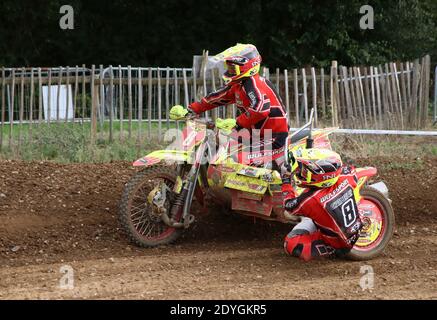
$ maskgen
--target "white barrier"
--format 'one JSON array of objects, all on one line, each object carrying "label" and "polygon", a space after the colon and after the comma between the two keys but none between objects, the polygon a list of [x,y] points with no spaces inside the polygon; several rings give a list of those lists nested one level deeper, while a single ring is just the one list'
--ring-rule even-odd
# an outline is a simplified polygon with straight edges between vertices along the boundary
[{"label": "white barrier", "polygon": [[[401,135],[422,136],[437,136],[437,131],[416,131],[394,130],[381,130],[361,129],[338,129],[334,131],[335,133],[356,134],[382,135]],[[295,131],[299,128],[291,128],[291,131]],[[316,130],[318,129],[313,129]]]}]

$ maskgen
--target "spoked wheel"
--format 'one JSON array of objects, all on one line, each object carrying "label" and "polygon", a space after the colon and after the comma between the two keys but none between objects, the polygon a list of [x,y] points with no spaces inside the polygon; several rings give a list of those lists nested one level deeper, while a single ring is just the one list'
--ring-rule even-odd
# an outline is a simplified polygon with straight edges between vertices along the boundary
[{"label": "spoked wheel", "polygon": [[374,258],[380,254],[387,246],[394,232],[395,220],[393,209],[388,199],[380,192],[370,187],[364,187],[361,191],[362,199],[359,204],[358,207],[361,219],[363,223],[363,227],[360,232],[360,236],[352,249],[348,254],[347,257],[353,260],[369,260]]},{"label": "spoked wheel", "polygon": [[[173,243],[180,235],[183,230],[170,227],[162,221],[161,216],[164,209],[170,215],[171,204],[175,196],[173,192],[173,188],[176,180],[175,170],[168,167],[150,167],[138,173],[126,184],[120,205],[119,212],[119,219],[124,230],[133,243],[142,247],[153,247]],[[182,209],[173,216],[174,221],[179,221],[182,216]]]}]

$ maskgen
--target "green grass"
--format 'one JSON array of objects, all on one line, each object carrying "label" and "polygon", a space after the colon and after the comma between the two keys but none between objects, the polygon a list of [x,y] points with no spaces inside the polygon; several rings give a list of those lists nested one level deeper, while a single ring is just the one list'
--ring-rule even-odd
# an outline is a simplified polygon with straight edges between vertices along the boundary
[{"label": "green grass", "polygon": [[404,158],[408,159],[408,163],[418,158],[437,156],[437,137],[391,136],[352,135],[346,136],[332,135],[333,148],[336,150],[340,150],[342,154],[345,154],[351,158],[355,158],[359,157],[363,158],[370,157],[387,157]]},{"label": "green grass", "polygon": [[[102,128],[98,123],[95,143],[91,145],[90,134],[90,123],[67,123],[34,125],[32,129],[32,140],[29,139],[30,127],[27,123],[20,127],[16,124],[13,129],[13,143],[9,146],[9,126],[5,125],[3,129],[3,147],[0,152],[0,160],[11,159],[30,161],[36,161],[47,160],[64,163],[81,162],[106,162],[123,160],[132,161],[154,150],[165,148],[169,144],[162,141],[167,128],[166,124],[162,124],[162,132],[159,138],[158,123],[152,123],[149,136],[148,122],[143,122],[140,128],[138,122],[132,122],[132,134],[129,138],[128,123],[123,123],[123,129],[121,133],[119,122],[114,122],[113,141],[109,142],[109,123],[105,122]],[[393,168],[413,169],[421,165],[416,159],[437,156],[437,137],[405,137],[358,135],[334,135],[330,136],[334,150],[351,158],[394,157],[394,162],[390,164]],[[141,133],[140,140],[138,140],[139,128]],[[173,122],[170,127],[173,128],[177,126]],[[399,158],[406,159],[399,163]],[[122,132],[123,139],[119,139]],[[184,123],[180,123],[181,129]],[[19,128],[21,132],[21,141],[20,137]]]},{"label": "green grass", "polygon": [[[21,127],[21,140],[18,126],[13,129],[13,136],[12,144],[9,146],[9,132],[3,136],[3,147],[0,153],[0,159],[18,159],[28,161],[33,161],[49,160],[63,163],[78,162],[107,162],[121,160],[125,160],[132,161],[145,154],[153,150],[162,148],[158,138],[158,124],[152,124],[150,138],[148,135],[148,126],[144,122],[141,127],[141,139],[138,139],[138,129],[140,128],[137,123],[132,123],[132,134],[129,139],[128,125],[124,124],[123,129],[122,140],[120,137],[120,126],[114,124],[113,142],[109,138],[109,124],[105,124],[103,130],[99,130],[96,136],[95,144],[91,144],[90,129],[90,124],[85,122],[83,126],[79,124],[59,124],[53,123],[49,125],[45,124],[38,126],[33,126],[32,131],[32,139],[29,138],[29,132],[30,126],[26,124]],[[167,127],[162,127],[162,132],[166,131]]]}]

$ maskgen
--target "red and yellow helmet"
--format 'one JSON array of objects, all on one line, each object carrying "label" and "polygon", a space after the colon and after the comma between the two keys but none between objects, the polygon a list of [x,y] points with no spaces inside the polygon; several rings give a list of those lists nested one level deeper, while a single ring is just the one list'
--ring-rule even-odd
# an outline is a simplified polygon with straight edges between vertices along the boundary
[{"label": "red and yellow helmet", "polygon": [[214,58],[218,59],[223,60],[225,65],[225,71],[223,75],[223,79],[226,84],[228,84],[243,78],[253,76],[259,73],[261,63],[262,59],[257,49],[254,45],[248,44],[238,44],[230,48],[219,54]]},{"label": "red and yellow helmet", "polygon": [[297,185],[304,188],[309,187],[326,188],[336,184],[341,173],[342,163],[341,157],[336,152],[326,149],[306,149],[304,150],[299,150],[294,153],[296,161],[295,176]]}]

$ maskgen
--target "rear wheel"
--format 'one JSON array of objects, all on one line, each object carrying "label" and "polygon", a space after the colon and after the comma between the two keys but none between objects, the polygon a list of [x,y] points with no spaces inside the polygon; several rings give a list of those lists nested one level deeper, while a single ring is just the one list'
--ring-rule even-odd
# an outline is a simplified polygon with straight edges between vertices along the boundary
[{"label": "rear wheel", "polygon": [[[124,189],[119,209],[119,219],[123,229],[133,243],[142,247],[152,247],[169,244],[173,243],[181,234],[182,230],[170,227],[163,222],[161,218],[161,213],[163,209],[170,215],[171,204],[175,196],[173,189],[176,179],[176,174],[174,169],[169,167],[160,166],[156,167],[150,167],[136,174],[126,185]],[[158,192],[165,193],[164,200],[158,206],[152,199]],[[182,216],[182,208],[172,217],[175,221],[179,221]]]},{"label": "rear wheel", "polygon": [[380,192],[366,185],[360,192],[362,199],[358,206],[360,216],[364,225],[360,232],[360,236],[352,249],[347,255],[348,258],[354,260],[370,260],[381,254],[388,244],[393,234],[395,225],[395,219],[393,209],[388,199]]}]

